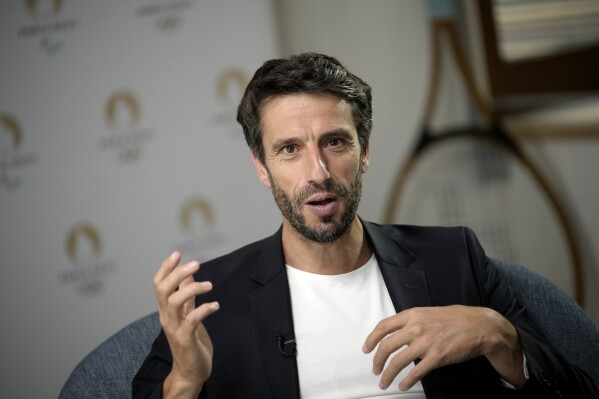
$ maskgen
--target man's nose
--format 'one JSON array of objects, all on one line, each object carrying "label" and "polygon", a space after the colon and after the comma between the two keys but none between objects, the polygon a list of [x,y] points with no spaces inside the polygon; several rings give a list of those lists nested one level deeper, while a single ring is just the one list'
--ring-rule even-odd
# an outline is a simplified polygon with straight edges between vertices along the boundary
[{"label": "man's nose", "polygon": [[310,173],[308,177],[311,182],[317,183],[321,183],[325,181],[330,178],[330,174],[328,168],[326,160],[323,156],[322,152],[319,150],[317,151],[313,151],[310,157],[309,163],[310,163]]}]

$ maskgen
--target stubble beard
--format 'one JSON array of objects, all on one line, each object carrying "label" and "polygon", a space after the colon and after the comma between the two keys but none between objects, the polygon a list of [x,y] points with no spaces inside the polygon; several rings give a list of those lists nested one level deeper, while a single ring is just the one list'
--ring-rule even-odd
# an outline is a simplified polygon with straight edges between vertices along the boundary
[{"label": "stubble beard", "polygon": [[[362,174],[358,171],[354,180],[350,183],[349,187],[345,187],[341,184],[328,178],[323,184],[314,183],[304,188],[296,195],[292,197],[277,186],[269,173],[269,178],[274,198],[283,216],[300,235],[309,240],[314,242],[323,244],[333,242],[337,240],[345,234],[350,228],[356,216],[359,203],[361,198],[362,186]],[[322,192],[327,192],[336,194],[339,200],[345,200],[345,209],[339,222],[335,222],[331,216],[321,217],[319,222],[315,225],[309,225],[304,216],[302,211],[306,199],[313,195]]]}]

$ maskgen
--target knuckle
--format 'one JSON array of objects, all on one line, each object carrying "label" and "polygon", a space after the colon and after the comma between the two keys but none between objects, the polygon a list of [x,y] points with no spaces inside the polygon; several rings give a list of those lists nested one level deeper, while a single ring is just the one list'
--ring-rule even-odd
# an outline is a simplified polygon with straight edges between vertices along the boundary
[{"label": "knuckle", "polygon": [[389,362],[389,367],[394,370],[397,370],[402,368],[403,361],[404,360],[397,355],[396,354]]},{"label": "knuckle", "polygon": [[202,305],[193,311],[188,314],[184,322],[189,325],[190,328],[198,325],[203,322],[204,319],[211,313],[208,305],[204,306]]},{"label": "knuckle", "polygon": [[379,348],[382,353],[388,353],[392,352],[393,349],[392,344],[389,339],[384,339],[380,342],[379,347]]},{"label": "knuckle", "polygon": [[412,317],[416,316],[419,310],[419,308],[417,307],[413,307],[408,309],[407,309],[404,311],[407,316]]},{"label": "knuckle", "polygon": [[426,318],[425,310],[423,308],[415,307],[415,308],[408,309],[410,318],[414,321],[421,321]]},{"label": "knuckle", "polygon": [[178,301],[176,297],[173,295],[172,295],[167,298],[167,305],[170,307],[175,307],[178,305]]},{"label": "knuckle", "polygon": [[156,286],[155,285],[155,290],[157,297],[162,298],[166,297],[168,295],[168,291],[167,291],[165,286],[161,284],[160,284]]},{"label": "knuckle", "polygon": [[385,331],[387,330],[389,322],[385,319],[378,322],[375,328],[376,330]]},{"label": "knuckle", "polygon": [[446,364],[448,360],[449,356],[449,350],[445,347],[438,348],[436,352],[436,356],[434,357],[438,364]]},{"label": "knuckle", "polygon": [[170,265],[170,260],[169,258],[165,258],[161,263],[159,269],[159,270],[163,270],[169,267]]},{"label": "knuckle", "polygon": [[160,264],[160,267],[158,268],[162,269],[168,266],[168,258],[164,258]]},{"label": "knuckle", "polygon": [[152,277],[152,282],[155,287],[159,286],[159,285],[163,284],[165,278],[158,273]]},{"label": "knuckle", "polygon": [[209,291],[209,285],[205,283],[201,282],[195,282],[191,284],[193,293],[196,295],[203,294]]},{"label": "knuckle", "polygon": [[410,380],[412,381],[416,381],[421,380],[424,376],[424,372],[422,369],[414,368],[410,374]]},{"label": "knuckle", "polygon": [[416,336],[421,336],[424,332],[424,327],[422,323],[421,322],[417,322],[409,326],[409,331],[411,335]]},{"label": "knuckle", "polygon": [[202,314],[206,314],[210,313],[211,309],[210,303],[205,302],[200,305],[200,311]]}]

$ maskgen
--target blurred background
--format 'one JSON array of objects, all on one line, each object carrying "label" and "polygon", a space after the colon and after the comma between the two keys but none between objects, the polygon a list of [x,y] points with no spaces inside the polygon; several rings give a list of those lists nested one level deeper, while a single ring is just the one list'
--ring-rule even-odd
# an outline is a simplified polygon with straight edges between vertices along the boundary
[{"label": "blurred background", "polygon": [[[271,234],[280,224],[280,216],[269,192],[258,183],[240,127],[235,120],[236,107],[247,81],[264,60],[312,50],[334,56],[373,87],[374,125],[370,149],[371,166],[365,177],[360,215],[367,220],[383,222],[397,174],[419,132],[431,71],[431,13],[427,2],[419,0],[239,0],[130,0],[124,1],[16,0],[0,4],[0,300],[2,323],[0,389],[4,397],[55,397],[74,366],[92,349],[129,322],[156,310],[151,278],[163,258],[177,248],[188,259],[204,261]],[[580,247],[582,288],[556,274],[547,275],[573,296],[582,289],[580,301],[595,323],[599,324],[599,208],[599,147],[598,22],[598,0],[506,1],[474,0],[455,3],[455,22],[475,82],[559,196]],[[475,117],[456,70],[448,62],[437,102],[436,124],[470,123]],[[546,31],[566,33],[530,42],[520,38],[538,37],[526,29],[540,25]],[[567,265],[558,274],[572,275]],[[516,15],[510,6],[523,6]]]}]

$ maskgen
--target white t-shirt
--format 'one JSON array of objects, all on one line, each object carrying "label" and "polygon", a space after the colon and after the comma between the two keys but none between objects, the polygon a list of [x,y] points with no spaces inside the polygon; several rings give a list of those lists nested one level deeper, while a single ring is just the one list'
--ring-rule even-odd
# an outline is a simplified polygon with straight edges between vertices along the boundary
[{"label": "white t-shirt", "polygon": [[378,266],[374,254],[367,263],[358,269],[349,273],[338,275],[322,275],[305,272],[287,265],[296,343],[300,390],[302,399],[349,398],[389,398],[413,399],[425,397],[420,382],[406,392],[399,391],[398,384],[413,367],[413,363],[404,369],[387,390],[381,390],[378,385],[381,378],[372,373],[374,351],[367,355],[362,352],[362,347],[368,335],[379,321],[396,313]]}]

